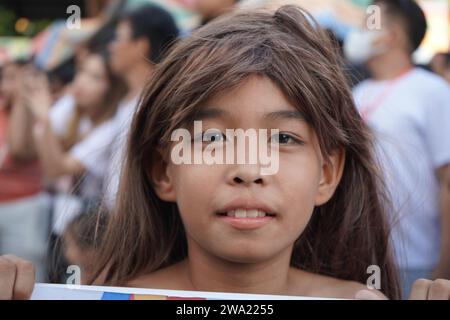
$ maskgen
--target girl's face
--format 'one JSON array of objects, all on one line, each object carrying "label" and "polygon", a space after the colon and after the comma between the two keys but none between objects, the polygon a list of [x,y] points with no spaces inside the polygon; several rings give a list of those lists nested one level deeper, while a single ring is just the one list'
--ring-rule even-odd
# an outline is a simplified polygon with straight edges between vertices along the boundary
[{"label": "girl's face", "polygon": [[101,107],[109,86],[107,72],[103,58],[99,55],[92,54],[86,57],[76,75],[74,82],[74,95],[78,105],[85,112],[90,113]]},{"label": "girl's face", "polygon": [[[260,175],[260,165],[222,164],[209,165],[205,164],[194,165],[186,164],[176,165],[169,160],[167,165],[161,163],[153,167],[151,173],[157,195],[163,200],[177,203],[187,235],[190,257],[194,252],[202,252],[227,261],[242,263],[256,263],[265,261],[278,255],[283,252],[290,253],[294,243],[310,220],[314,207],[322,204],[331,198],[341,176],[344,159],[342,152],[336,152],[328,161],[324,161],[315,133],[299,111],[287,100],[279,89],[266,77],[252,76],[234,90],[215,96],[204,105],[204,111],[198,120],[202,120],[203,131],[214,128],[224,133],[226,129],[268,129],[279,129],[279,135],[272,138],[272,143],[279,143],[279,171],[272,175]],[[271,214],[254,218],[255,213],[260,216],[262,211]]]}]

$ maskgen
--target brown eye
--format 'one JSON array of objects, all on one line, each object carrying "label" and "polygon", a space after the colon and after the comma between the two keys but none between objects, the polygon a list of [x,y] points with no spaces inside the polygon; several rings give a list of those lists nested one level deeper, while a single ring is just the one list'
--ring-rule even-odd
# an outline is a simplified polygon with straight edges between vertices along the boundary
[{"label": "brown eye", "polygon": [[226,139],[225,135],[222,132],[218,131],[207,131],[202,134],[202,140],[205,142],[216,142],[225,141]]},{"label": "brown eye", "polygon": [[281,145],[294,144],[304,144],[302,141],[296,138],[289,134],[285,133],[277,133],[271,137],[271,141],[272,143],[276,143]]}]

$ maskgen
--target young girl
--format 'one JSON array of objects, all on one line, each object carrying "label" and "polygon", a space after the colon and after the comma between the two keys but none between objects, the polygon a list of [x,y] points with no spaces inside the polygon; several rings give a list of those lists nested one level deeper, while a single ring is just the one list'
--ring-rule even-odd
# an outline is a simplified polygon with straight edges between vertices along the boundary
[{"label": "young girl", "polygon": [[[102,244],[101,255],[93,277],[94,283],[168,289],[260,293],[347,298],[353,298],[365,287],[368,266],[377,265],[380,269],[380,291],[389,298],[400,298],[397,275],[391,254],[385,217],[383,190],[372,154],[371,140],[367,129],[356,111],[337,58],[328,38],[301,9],[288,5],[273,13],[264,12],[240,13],[213,21],[176,46],[158,67],[147,88],[133,122],[117,202]],[[204,148],[227,139],[224,135],[226,129],[278,129],[280,133],[270,136],[268,144],[279,147],[279,171],[272,175],[261,175],[260,164],[174,164],[170,153],[174,145],[170,135],[178,128],[193,129],[193,120],[201,120],[205,133],[193,141],[202,141]],[[30,289],[29,266],[22,262],[16,272],[23,281],[15,289],[13,279],[6,294],[16,297]],[[426,298],[429,291],[449,296],[449,284],[441,281],[438,286],[421,282],[415,297]],[[19,265],[16,258],[0,259],[4,265]],[[371,297],[384,297],[379,291]]]},{"label": "young girl", "polygon": [[[382,189],[373,159],[369,134],[355,108],[334,50],[328,38],[303,11],[294,7],[284,7],[273,13],[241,13],[212,22],[178,45],[161,64],[147,88],[133,123],[116,208],[104,241],[98,271],[104,274],[96,281],[116,285],[193,290],[341,297],[353,297],[368,279],[367,268],[372,265],[380,266],[381,291],[390,298],[398,298],[400,294],[397,277],[389,246]],[[219,135],[213,139],[220,139],[227,129],[279,129],[280,135],[271,138],[270,144],[279,144],[279,171],[276,175],[262,176],[258,165],[175,165],[171,160],[171,133],[178,128],[193,129],[193,120],[202,120],[203,130],[217,128]],[[263,217],[250,217],[255,210],[266,213]]]}]

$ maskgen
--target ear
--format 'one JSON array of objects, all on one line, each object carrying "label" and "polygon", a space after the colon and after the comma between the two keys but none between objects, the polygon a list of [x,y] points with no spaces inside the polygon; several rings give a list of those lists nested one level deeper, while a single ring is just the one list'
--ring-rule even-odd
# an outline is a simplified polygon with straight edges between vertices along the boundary
[{"label": "ear", "polygon": [[322,170],[321,179],[319,185],[318,192],[316,198],[315,205],[318,206],[322,205],[328,201],[333,195],[342,177],[344,167],[345,163],[345,153],[343,149],[339,149],[334,152],[330,155],[328,160],[323,162],[321,170]]},{"label": "ear", "polygon": [[167,163],[162,156],[158,156],[148,170],[148,175],[156,194],[161,200],[169,202],[176,202],[176,195],[174,187],[173,180],[169,167]]},{"label": "ear", "polygon": [[143,58],[144,56],[147,60],[149,56],[150,57],[151,50],[151,46],[150,42],[147,38],[143,37],[141,37],[137,39],[136,44],[137,42],[137,47],[139,51],[142,54]]}]

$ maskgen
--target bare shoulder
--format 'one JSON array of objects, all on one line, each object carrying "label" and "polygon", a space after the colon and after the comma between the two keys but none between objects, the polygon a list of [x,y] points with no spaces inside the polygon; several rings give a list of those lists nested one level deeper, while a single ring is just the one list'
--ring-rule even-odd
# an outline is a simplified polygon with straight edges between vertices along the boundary
[{"label": "bare shoulder", "polygon": [[362,290],[369,290],[375,294],[381,299],[387,299],[379,290],[370,289],[365,285],[356,281],[344,280],[324,275],[316,274],[299,270],[294,272],[293,271],[292,283],[297,285],[298,288],[302,288],[300,293],[306,296],[316,297],[346,299],[355,299],[355,295]]}]

